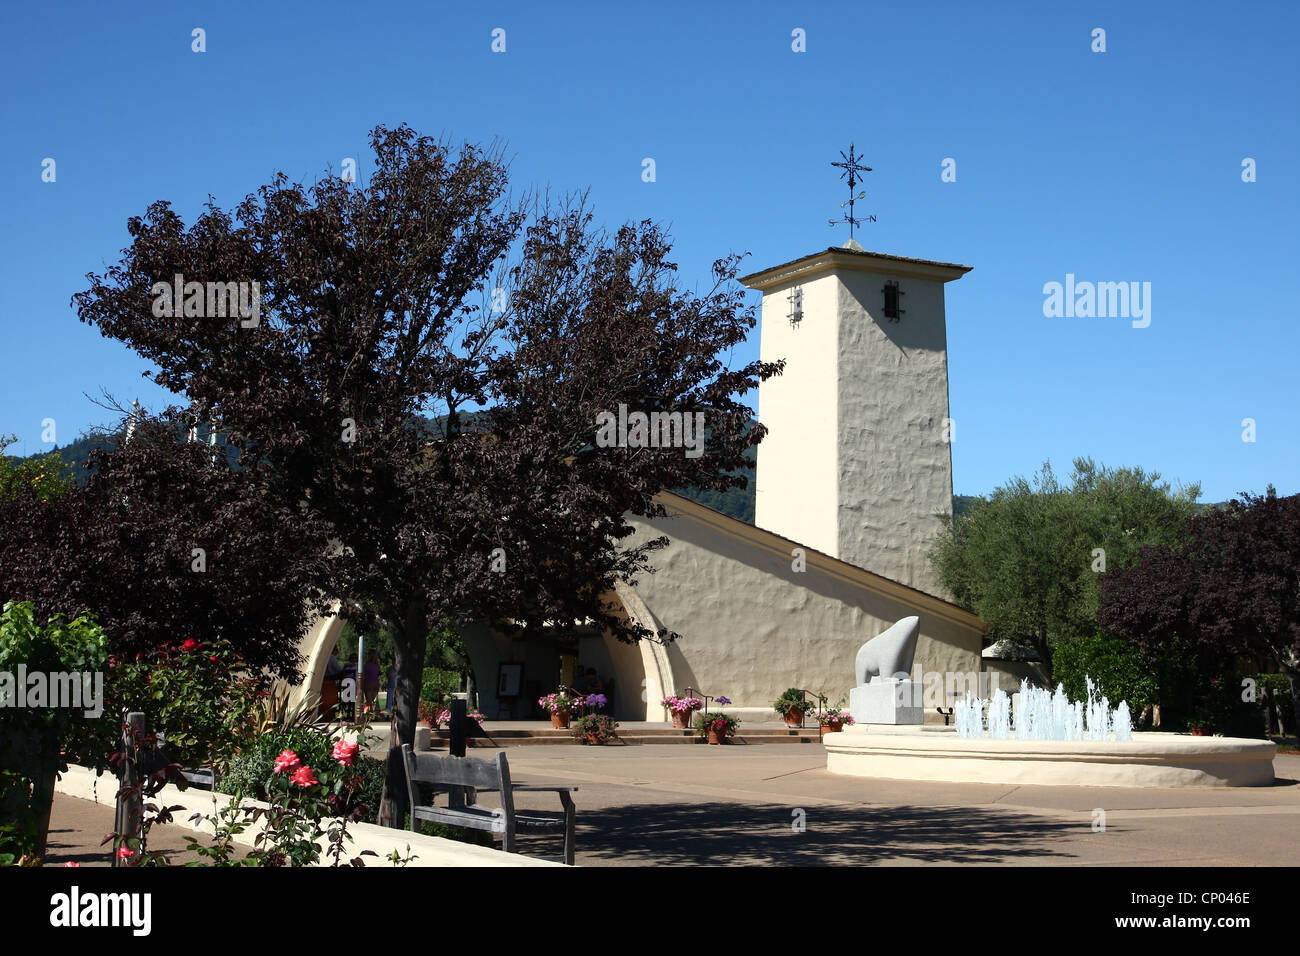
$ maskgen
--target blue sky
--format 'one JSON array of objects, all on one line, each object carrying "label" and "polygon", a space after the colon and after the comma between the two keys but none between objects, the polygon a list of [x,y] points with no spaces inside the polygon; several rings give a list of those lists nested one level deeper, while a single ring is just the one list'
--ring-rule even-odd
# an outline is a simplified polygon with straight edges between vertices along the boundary
[{"label": "blue sky", "polygon": [[[715,257],[739,250],[750,272],[845,241],[845,230],[827,227],[846,191],[829,164],[853,139],[871,167],[862,210],[878,216],[858,237],[869,250],[972,264],[974,271],[947,288],[955,491],[974,495],[1050,460],[1060,475],[1079,454],[1201,483],[1209,501],[1274,484],[1283,495],[1300,491],[1296,303],[1300,70],[1294,52],[1300,4],[984,4],[624,4],[106,3],[8,4],[0,29],[1,126],[7,147],[0,151],[0,355],[0,433],[17,433],[19,454],[43,450],[41,419],[54,418],[60,445],[108,417],[85,397],[102,389],[156,407],[168,399],[140,376],[145,362],[78,321],[68,301],[127,244],[126,218],[165,198],[190,222],[210,193],[226,209],[280,170],[307,182],[354,156],[366,172],[366,132],[380,122],[471,141],[506,140],[517,186],[590,191],[598,218],[609,225],[651,217],[671,225],[682,275],[704,282]],[[1043,286],[1070,273],[1081,280],[1151,282],[1151,325],[1137,330],[1124,318],[1045,318]],[[191,52],[193,28],[205,29],[207,52]],[[943,159],[956,160],[957,182],[941,182]],[[492,31],[506,30],[506,53],[492,53]],[[655,159],[656,182],[641,181],[643,158]],[[806,52],[791,51],[793,29],[806,30]],[[1244,158],[1255,159],[1257,182],[1242,182]],[[41,182],[44,158],[55,159],[56,181]],[[1242,441],[1244,418],[1256,420],[1256,442]],[[1106,30],[1104,54],[1091,51],[1096,27]],[[757,356],[757,330],[736,361]]]}]

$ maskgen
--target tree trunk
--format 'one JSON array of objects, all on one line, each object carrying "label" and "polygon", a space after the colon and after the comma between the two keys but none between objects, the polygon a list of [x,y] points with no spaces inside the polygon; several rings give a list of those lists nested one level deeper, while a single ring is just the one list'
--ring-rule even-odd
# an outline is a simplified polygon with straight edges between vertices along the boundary
[{"label": "tree trunk", "polygon": [[394,722],[398,737],[391,742],[383,797],[378,818],[380,825],[401,828],[406,826],[406,815],[409,809],[405,775],[400,748],[403,743],[414,744],[414,733],[418,718],[418,704],[421,688],[428,634],[427,605],[423,600],[410,601],[391,620],[395,621],[393,633],[395,664],[397,671]]},{"label": "tree trunk", "polygon": [[1036,642],[1042,665],[1042,669],[1048,679],[1048,690],[1053,689],[1056,682],[1053,670],[1053,656],[1048,641],[1046,628],[1037,637]]},{"label": "tree trunk", "polygon": [[1289,680],[1292,695],[1293,707],[1291,731],[1292,735],[1296,736],[1300,747],[1300,670],[1284,664],[1280,667]]},{"label": "tree trunk", "polygon": [[38,779],[33,782],[33,788],[31,805],[37,820],[37,831],[33,855],[42,860],[45,855],[57,778],[57,766],[47,766],[42,771]]}]

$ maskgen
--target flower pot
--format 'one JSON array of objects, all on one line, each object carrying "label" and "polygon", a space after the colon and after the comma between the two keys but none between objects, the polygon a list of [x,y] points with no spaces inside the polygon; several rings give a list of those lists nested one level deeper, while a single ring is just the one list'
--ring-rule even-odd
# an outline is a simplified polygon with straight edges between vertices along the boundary
[{"label": "flower pot", "polygon": [[842,731],[843,726],[843,722],[822,723],[822,730],[823,734],[830,733],[837,733]]},{"label": "flower pot", "polygon": [[599,734],[591,733],[586,734],[586,739],[588,744],[600,745],[604,742]]},{"label": "flower pot", "polygon": [[673,728],[681,729],[689,729],[691,716],[693,712],[689,710],[685,711],[671,711]]},{"label": "flower pot", "polygon": [[1210,729],[1208,726],[1198,724],[1194,724],[1190,728],[1191,735],[1196,736],[1204,736],[1209,735]]},{"label": "flower pot", "polygon": [[784,716],[784,721],[787,726],[798,727],[802,725],[803,720],[806,708],[795,708],[786,712]]},{"label": "flower pot", "polygon": [[562,711],[560,712],[552,712],[550,716],[553,727],[557,729],[568,729],[570,721],[570,715],[569,711]]},{"label": "flower pot", "polygon": [[725,744],[727,740],[727,732],[710,729],[707,732],[707,742],[711,745],[718,745]]}]

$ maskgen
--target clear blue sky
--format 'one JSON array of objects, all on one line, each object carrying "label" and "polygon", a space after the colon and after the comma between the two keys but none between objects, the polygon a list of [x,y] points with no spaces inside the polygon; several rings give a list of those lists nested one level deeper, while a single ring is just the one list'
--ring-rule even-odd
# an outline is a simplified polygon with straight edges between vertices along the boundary
[{"label": "clear blue sky", "polygon": [[[1050,459],[1060,475],[1079,454],[1201,482],[1210,501],[1275,484],[1284,495],[1300,491],[1297,298],[1298,4],[662,3],[647,4],[95,3],[7,4],[0,23],[1,149],[0,432],[20,435],[19,454],[41,450],[41,419],[55,418],[60,445],[108,417],[83,396],[103,389],[157,408],[167,397],[139,377],[146,363],[77,320],[68,300],[127,245],[125,219],[166,198],[190,222],[209,193],[227,209],[279,170],[306,182],[356,156],[365,172],[367,130],[406,121],[422,133],[509,142],[516,185],[590,191],[598,216],[608,224],[653,217],[671,225],[683,274],[705,281],[709,262],[728,251],[749,251],[748,272],[844,242],[844,230],[827,227],[846,191],[829,164],[853,139],[871,167],[863,209],[879,217],[859,237],[869,250],[966,263],[975,270],[947,288],[955,490],[979,494]],[[1042,285],[1070,273],[1080,280],[1151,282],[1151,326],[1135,330],[1128,320],[1044,318]],[[206,29],[207,53],[191,52],[192,28]],[[506,29],[506,53],[491,52],[491,30]],[[956,159],[957,182],[941,182],[941,162]],[[1257,161],[1257,182],[1242,183],[1243,158]],[[642,158],[656,160],[657,182],[642,182]],[[1257,442],[1242,442],[1242,419],[1256,420]],[[43,158],[56,160],[56,182],[41,182]],[[1106,29],[1106,53],[1091,52],[1095,27]],[[791,51],[793,29],[805,29],[807,52]],[[757,355],[757,331],[737,361]]]}]

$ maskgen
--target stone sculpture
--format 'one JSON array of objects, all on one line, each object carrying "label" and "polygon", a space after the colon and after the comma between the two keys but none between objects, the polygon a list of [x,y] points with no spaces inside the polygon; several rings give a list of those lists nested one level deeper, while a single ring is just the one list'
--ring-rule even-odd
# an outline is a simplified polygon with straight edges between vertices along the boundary
[{"label": "stone sculpture", "polygon": [[900,620],[880,634],[863,644],[855,658],[856,685],[850,690],[850,712],[857,724],[922,724],[924,719],[919,685],[909,678],[919,634],[919,617],[911,616]]},{"label": "stone sculpture", "polygon": [[919,633],[919,616],[910,616],[900,620],[880,634],[864,643],[857,653],[855,660],[856,685],[868,684],[874,677],[889,678],[899,674],[910,675]]}]

